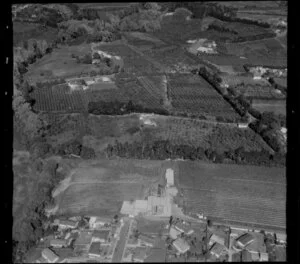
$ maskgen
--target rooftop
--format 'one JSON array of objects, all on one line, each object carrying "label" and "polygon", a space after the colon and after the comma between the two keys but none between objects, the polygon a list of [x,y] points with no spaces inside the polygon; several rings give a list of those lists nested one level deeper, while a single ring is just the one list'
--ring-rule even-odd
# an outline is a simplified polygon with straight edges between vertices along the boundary
[{"label": "rooftop", "polygon": [[106,240],[108,239],[110,231],[108,230],[97,230],[93,231],[92,237],[93,237]]},{"label": "rooftop", "polygon": [[190,247],[185,240],[181,238],[177,238],[173,243],[174,247],[182,253],[183,253],[190,249]]},{"label": "rooftop", "polygon": [[138,260],[142,261],[146,258],[148,253],[149,253],[149,249],[145,247],[136,247],[134,251],[133,258]]},{"label": "rooftop", "polygon": [[215,244],[211,247],[210,252],[215,255],[219,256],[226,250],[225,246],[218,243],[213,243]]},{"label": "rooftop", "polygon": [[253,241],[254,239],[253,235],[250,234],[250,233],[246,233],[242,235],[237,239],[237,243],[238,241],[241,245],[245,246]]},{"label": "rooftop", "polygon": [[42,256],[46,258],[48,258],[46,259],[52,262],[55,262],[59,258],[53,251],[48,248],[44,249],[42,252]]},{"label": "rooftop", "polygon": [[260,233],[253,233],[251,234],[254,238],[254,241],[248,245],[246,247],[247,250],[251,252],[258,252],[263,253],[261,252],[266,252],[266,247],[264,241],[264,234]]}]

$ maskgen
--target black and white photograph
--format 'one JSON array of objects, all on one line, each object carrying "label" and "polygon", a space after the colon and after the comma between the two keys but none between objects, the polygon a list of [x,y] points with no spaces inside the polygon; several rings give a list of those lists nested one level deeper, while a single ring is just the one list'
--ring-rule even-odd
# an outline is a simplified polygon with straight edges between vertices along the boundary
[{"label": "black and white photograph", "polygon": [[[13,263],[72,263],[187,262],[282,262],[287,261],[287,213],[287,137],[290,127],[287,123],[287,86],[288,80],[287,53],[288,1],[183,1],[171,2],[11,3],[12,59],[12,142],[12,241],[10,258]],[[299,89],[296,83],[292,89]]]}]

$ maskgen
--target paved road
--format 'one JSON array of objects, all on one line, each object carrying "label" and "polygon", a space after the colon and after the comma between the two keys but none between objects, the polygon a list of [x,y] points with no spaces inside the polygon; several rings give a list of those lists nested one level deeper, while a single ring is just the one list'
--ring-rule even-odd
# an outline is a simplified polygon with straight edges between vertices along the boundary
[{"label": "paved road", "polygon": [[120,232],[119,239],[117,242],[115,250],[113,255],[112,262],[121,262],[123,256],[124,250],[126,244],[129,228],[131,224],[131,220],[127,218],[123,218],[124,220],[124,224]]}]

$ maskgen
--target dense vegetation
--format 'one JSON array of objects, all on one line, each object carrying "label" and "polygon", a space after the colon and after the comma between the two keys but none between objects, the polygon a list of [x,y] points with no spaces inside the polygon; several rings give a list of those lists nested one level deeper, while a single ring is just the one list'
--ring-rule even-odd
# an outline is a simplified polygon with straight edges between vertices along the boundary
[{"label": "dense vegetation", "polygon": [[113,156],[117,156],[125,158],[148,159],[159,159],[163,160],[168,159],[177,159],[200,160],[209,160],[216,163],[230,162],[240,164],[245,164],[269,166],[285,166],[285,156],[279,153],[271,154],[265,150],[257,151],[245,151],[244,148],[233,149],[226,151],[215,150],[211,148],[203,149],[204,148],[187,145],[177,145],[173,144],[169,141],[161,141],[163,140],[149,143],[142,143],[138,142],[128,143],[129,142],[121,143],[116,141],[114,145],[109,144],[106,150],[109,157]]}]

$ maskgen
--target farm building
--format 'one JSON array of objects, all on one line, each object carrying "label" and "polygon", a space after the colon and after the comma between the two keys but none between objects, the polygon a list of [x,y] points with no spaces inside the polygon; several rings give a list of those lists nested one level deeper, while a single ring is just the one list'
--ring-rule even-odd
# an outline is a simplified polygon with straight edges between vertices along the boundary
[{"label": "farm building", "polygon": [[210,253],[216,257],[218,258],[226,253],[227,251],[225,246],[220,244],[216,242],[217,243],[214,243],[210,250]]},{"label": "farm building", "polygon": [[97,217],[94,216],[90,217],[89,223],[89,227],[92,229],[97,229],[102,227],[108,224],[109,224],[110,220],[109,219],[105,219],[101,217]]},{"label": "farm building", "polygon": [[250,233],[246,233],[240,236],[240,237],[236,239],[236,243],[234,247],[234,249],[239,250],[244,248],[248,245],[254,241],[254,237]]},{"label": "farm building", "polygon": [[181,232],[178,230],[172,227],[171,226],[169,233],[170,237],[173,239],[177,239],[177,237],[183,232]]},{"label": "farm building", "polygon": [[56,263],[59,259],[59,258],[53,251],[48,248],[44,249],[42,252],[42,256],[47,262],[52,263]]},{"label": "farm building", "polygon": [[103,243],[107,242],[110,234],[110,231],[108,230],[96,230],[93,232],[92,239],[92,240],[96,242],[98,241]]},{"label": "farm building", "polygon": [[54,239],[50,241],[50,246],[55,247],[53,248],[58,248],[67,247],[67,241],[63,239]]},{"label": "farm building", "polygon": [[66,229],[71,228],[69,229],[74,229],[78,226],[78,222],[76,222],[68,220],[60,220],[59,223],[59,225],[58,225],[60,229]]},{"label": "farm building", "polygon": [[225,245],[225,238],[217,235],[215,234],[213,234],[210,238],[209,244],[212,245],[217,242],[218,243],[222,245]]},{"label": "farm building", "polygon": [[190,249],[190,247],[187,242],[183,239],[181,238],[177,238],[173,243],[174,247],[178,250],[180,254],[184,254],[186,252]]},{"label": "farm building", "polygon": [[74,256],[74,253],[72,248],[58,248],[54,249],[55,253],[59,258],[59,262],[61,262],[61,260],[65,260],[66,259]]},{"label": "farm building", "polygon": [[174,184],[174,173],[173,169],[169,168],[166,170],[166,176],[167,184],[168,188],[169,186],[173,186]]},{"label": "farm building", "polygon": [[184,223],[180,222],[178,224],[177,222],[175,226],[174,226],[178,231],[189,235],[190,233],[191,235],[194,231],[190,226]]},{"label": "farm building", "polygon": [[89,257],[93,258],[94,257],[101,257],[100,250],[100,244],[102,243],[98,242],[93,242],[91,245],[88,253]]}]

